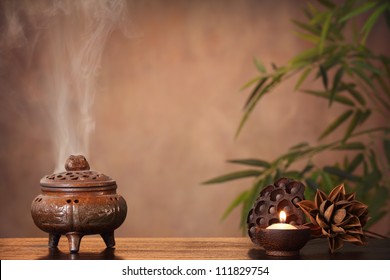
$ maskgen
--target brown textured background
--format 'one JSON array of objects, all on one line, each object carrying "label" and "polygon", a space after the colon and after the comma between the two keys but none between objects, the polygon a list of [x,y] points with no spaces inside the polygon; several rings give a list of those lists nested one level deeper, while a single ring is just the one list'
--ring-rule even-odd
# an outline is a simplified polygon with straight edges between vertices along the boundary
[{"label": "brown textured background", "polygon": [[[96,122],[96,129],[92,136],[89,161],[92,168],[113,177],[119,185],[118,192],[124,196],[128,204],[128,216],[123,226],[115,233],[120,236],[240,236],[238,209],[222,223],[220,217],[230,201],[241,191],[250,186],[250,179],[221,185],[203,186],[200,182],[239,168],[225,163],[227,159],[253,157],[271,160],[292,145],[304,141],[314,142],[324,126],[339,108],[328,109],[326,104],[314,98],[293,92],[294,80],[284,83],[275,94],[268,96],[257,108],[238,139],[233,139],[248,92],[240,92],[240,87],[257,73],[252,62],[256,55],[267,65],[284,63],[292,56],[308,46],[294,36],[290,19],[302,17],[301,9],[305,1],[262,1],[258,0],[234,1],[129,1],[129,12],[137,35],[130,39],[117,32],[113,33],[105,48],[93,112]],[[42,176],[53,172],[55,162],[46,111],[41,107],[43,102],[39,79],[51,78],[40,74],[39,61],[46,49],[43,44],[26,68],[28,55],[20,48],[1,53],[0,72],[0,237],[46,236],[33,224],[30,214],[30,203],[40,192],[39,181]],[[390,43],[389,38],[383,36],[384,28],[371,35],[371,44],[383,52]],[[390,230],[388,217],[373,229],[384,234]],[[333,155],[328,155],[322,162],[331,161]]]}]

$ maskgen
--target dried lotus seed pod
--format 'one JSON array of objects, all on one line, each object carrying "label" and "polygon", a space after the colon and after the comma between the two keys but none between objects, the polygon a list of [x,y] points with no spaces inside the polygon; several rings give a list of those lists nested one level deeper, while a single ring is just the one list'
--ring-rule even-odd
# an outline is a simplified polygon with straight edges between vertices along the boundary
[{"label": "dried lotus seed pod", "polygon": [[247,218],[248,234],[252,241],[252,242],[257,243],[255,236],[257,227],[265,228],[274,223],[279,223],[279,214],[281,210],[285,211],[287,216],[286,223],[294,225],[301,225],[305,223],[305,218],[304,214],[297,204],[299,201],[304,200],[304,193],[305,187],[301,182],[291,179],[283,177],[274,182],[274,184],[264,187],[257,198],[249,212]]}]

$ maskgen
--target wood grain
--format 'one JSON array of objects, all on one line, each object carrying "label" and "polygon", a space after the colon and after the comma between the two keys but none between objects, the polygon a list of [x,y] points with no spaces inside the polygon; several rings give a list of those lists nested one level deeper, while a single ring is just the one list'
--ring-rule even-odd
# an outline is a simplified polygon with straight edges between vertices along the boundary
[{"label": "wood grain", "polygon": [[[0,238],[0,259],[3,260],[68,259],[80,260],[85,259],[91,260],[104,259],[145,260],[171,260],[175,259],[194,260],[207,260],[211,259],[220,260],[279,259],[281,258],[267,256],[263,249],[251,243],[250,239],[245,237],[241,238],[116,238],[116,249],[106,249],[103,240],[96,236],[87,236],[82,239],[79,254],[69,254],[67,239],[63,236],[60,241],[58,249],[48,249],[47,244],[47,238]],[[334,254],[329,254],[327,240],[310,240],[302,250],[300,256],[293,259],[390,259],[390,239],[370,239],[367,246],[355,246],[351,244],[346,244]]]},{"label": "wood grain", "polygon": [[248,249],[254,247],[248,238],[243,238],[116,238],[116,244],[115,249],[106,249],[103,240],[98,237],[91,237],[87,236],[82,239],[79,254],[69,254],[67,239],[62,237],[59,244],[58,249],[48,249],[46,238],[6,238],[0,239],[0,257],[2,260],[9,259],[17,259],[21,260],[30,259],[248,259]]}]

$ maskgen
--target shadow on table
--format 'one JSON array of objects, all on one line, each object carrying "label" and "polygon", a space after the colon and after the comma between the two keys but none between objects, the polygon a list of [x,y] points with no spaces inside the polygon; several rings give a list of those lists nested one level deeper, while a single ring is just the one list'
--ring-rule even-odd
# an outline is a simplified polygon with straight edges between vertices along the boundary
[{"label": "shadow on table", "polygon": [[270,256],[265,253],[265,250],[261,249],[255,249],[253,248],[248,251],[248,255],[251,259],[258,260],[291,260],[302,259],[300,256],[300,255],[292,257],[282,257]]},{"label": "shadow on table", "polygon": [[288,260],[292,259],[299,260],[367,260],[390,259],[390,239],[369,239],[367,246],[357,246],[349,243],[345,243],[344,246],[332,254],[329,251],[327,240],[321,239],[323,240],[318,239],[309,241],[307,245],[300,250],[300,254],[298,256],[290,257],[280,257],[268,256],[263,249],[252,248],[248,252],[248,256],[252,259],[275,260]]},{"label": "shadow on table", "polygon": [[48,250],[48,254],[45,256],[38,259],[39,260],[119,260],[123,259],[115,255],[115,248],[107,248],[104,250],[98,253],[88,253],[84,252],[76,253],[63,252],[57,248],[49,248]]}]

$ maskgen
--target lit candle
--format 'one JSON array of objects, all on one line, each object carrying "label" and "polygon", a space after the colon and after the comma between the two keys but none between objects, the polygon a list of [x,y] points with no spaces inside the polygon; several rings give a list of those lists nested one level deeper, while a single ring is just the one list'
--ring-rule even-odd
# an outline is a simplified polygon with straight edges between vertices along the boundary
[{"label": "lit candle", "polygon": [[283,211],[281,211],[279,215],[279,217],[280,223],[276,223],[269,226],[265,229],[281,229],[279,230],[288,229],[298,229],[294,226],[289,224],[284,223],[286,222],[286,213]]}]

